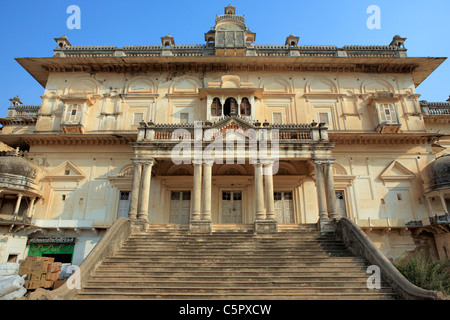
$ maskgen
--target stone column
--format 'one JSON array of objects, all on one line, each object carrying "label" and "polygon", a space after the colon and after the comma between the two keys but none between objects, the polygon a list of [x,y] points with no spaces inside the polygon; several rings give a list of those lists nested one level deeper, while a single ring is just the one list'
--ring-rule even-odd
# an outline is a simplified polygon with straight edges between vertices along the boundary
[{"label": "stone column", "polygon": [[26,219],[24,219],[24,222],[31,222],[33,209],[34,209],[34,205],[36,200],[36,197],[32,198],[30,198],[30,202],[28,207],[26,215]]},{"label": "stone column", "polygon": [[139,197],[141,181],[142,171],[142,164],[139,160],[135,159],[133,159],[134,165],[134,169],[132,183],[132,187],[130,197],[130,201],[129,216],[130,220],[134,220],[137,218],[137,214],[139,201]]},{"label": "stone column", "polygon": [[268,220],[276,220],[274,204],[274,198],[273,177],[273,163],[272,161],[264,164],[264,170],[265,190],[265,194],[267,206],[266,215]]},{"label": "stone column", "polygon": [[141,189],[138,208],[137,219],[146,221],[148,218],[148,210],[150,195],[151,176],[152,168],[154,164],[154,159],[150,160],[143,160],[142,184]]},{"label": "stone column", "polygon": [[324,182],[323,167],[322,162],[318,161],[315,161],[315,166],[316,186],[318,199],[319,213],[319,219],[327,219],[328,217],[327,211],[326,194],[325,186]]},{"label": "stone column", "polygon": [[15,208],[14,213],[13,220],[17,220],[18,215],[20,207],[21,202],[23,195],[22,193],[19,193],[17,199]]},{"label": "stone column", "polygon": [[264,193],[262,165],[259,161],[255,164],[255,194],[256,220],[264,220],[266,217],[264,211]]},{"label": "stone column", "polygon": [[211,201],[212,173],[212,168],[214,161],[213,159],[205,159],[203,166],[203,181],[202,178],[202,165],[201,161],[194,161],[194,174],[193,211],[189,226],[190,232],[199,233],[210,233],[212,230]]},{"label": "stone column", "polygon": [[203,193],[202,200],[203,205],[202,216],[202,220],[212,221],[211,210],[211,198],[212,176],[212,172],[213,160],[206,160],[205,159],[203,169],[204,167],[203,176],[203,184],[202,195]]},{"label": "stone column", "polygon": [[428,205],[429,211],[429,217],[433,217],[434,215],[434,211],[432,206],[431,201],[428,196],[425,196],[425,199]]},{"label": "stone column", "polygon": [[200,161],[194,161],[194,165],[193,188],[193,206],[191,218],[194,221],[201,220],[201,200],[202,178],[202,162]]},{"label": "stone column", "polygon": [[441,192],[439,192],[439,198],[440,196],[442,206],[445,213],[447,215],[449,214],[447,206],[445,201],[444,194]]},{"label": "stone column", "polygon": [[332,219],[338,219],[339,217],[336,207],[336,196],[334,183],[334,179],[332,169],[332,164],[335,162],[330,160],[324,163],[325,165],[325,175],[326,185],[327,195],[328,209],[329,217]]}]

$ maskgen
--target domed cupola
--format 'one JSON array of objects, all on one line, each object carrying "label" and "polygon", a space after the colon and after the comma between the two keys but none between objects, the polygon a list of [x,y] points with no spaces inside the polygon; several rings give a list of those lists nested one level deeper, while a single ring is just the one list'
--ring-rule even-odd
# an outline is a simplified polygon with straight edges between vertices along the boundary
[{"label": "domed cupola", "polygon": [[421,175],[423,180],[425,195],[435,191],[441,191],[447,188],[450,192],[450,154],[448,155],[443,155],[427,165],[422,171]]}]

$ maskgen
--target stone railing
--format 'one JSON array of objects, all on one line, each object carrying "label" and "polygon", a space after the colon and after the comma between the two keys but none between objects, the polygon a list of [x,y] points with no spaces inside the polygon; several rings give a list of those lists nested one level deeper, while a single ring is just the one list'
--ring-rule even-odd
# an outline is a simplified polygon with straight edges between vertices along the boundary
[{"label": "stone railing", "polygon": [[270,141],[276,139],[281,141],[288,140],[321,141],[328,141],[328,128],[321,124],[314,123],[310,124],[270,124],[267,122],[261,123],[257,121],[253,123],[244,122],[243,126],[234,121],[226,122],[230,119],[242,118],[230,116],[214,123],[208,121],[204,123],[200,122],[193,124],[155,124],[152,122],[142,122],[138,130],[138,141],[168,141],[176,142],[180,140],[189,140],[200,139],[206,141],[212,141],[224,136],[228,132],[232,131],[256,141],[265,140]]},{"label": "stone railing", "polygon": [[19,106],[10,107],[8,113],[7,117],[9,118],[18,117],[36,117],[38,116],[41,105],[17,105]]},{"label": "stone railing", "polygon": [[403,300],[439,300],[445,298],[441,292],[426,290],[416,286],[406,279],[400,272],[375,246],[363,230],[347,218],[343,217],[336,224],[336,231],[342,238],[346,245],[352,253],[358,256],[362,256],[368,260],[373,265],[380,267],[381,276]]},{"label": "stone railing", "polygon": [[[255,44],[247,48],[247,55],[254,56],[289,56],[312,57],[344,57],[367,58],[385,58],[406,57],[406,49],[393,46],[366,46],[348,45],[341,48],[333,45],[304,45],[292,46],[280,44]],[[79,58],[88,57],[130,57],[181,56],[207,56],[215,54],[213,48],[205,44],[190,44],[186,45],[176,45],[165,47],[162,45],[129,45],[121,48],[114,46],[71,46],[63,48],[58,48],[54,50],[55,56]],[[238,21],[244,20],[243,16],[231,15],[223,15],[216,18],[221,21],[228,18]]]},{"label": "stone railing", "polygon": [[421,110],[425,116],[446,116],[450,115],[450,102],[446,103],[444,102],[434,102],[420,101]]},{"label": "stone railing", "polygon": [[238,21],[244,23],[245,23],[245,17],[240,15],[225,14],[223,15],[216,16],[216,24],[219,22],[226,20],[233,20]]},{"label": "stone railing", "polygon": [[[86,283],[95,269],[105,258],[114,254],[129,237],[131,233],[131,224],[129,219],[125,218],[120,218],[113,224],[99,242],[89,254],[79,267],[79,274],[74,274],[66,281],[71,284],[75,277],[79,276],[81,287]],[[78,288],[70,289],[66,284],[53,291],[48,292],[45,298],[47,299],[62,300],[70,300],[75,299],[78,293]]]},{"label": "stone railing", "polygon": [[0,151],[0,157],[21,157],[28,158],[28,152],[27,150],[23,151],[18,148],[15,149],[6,151]]},{"label": "stone railing", "polygon": [[436,215],[434,216],[429,218],[430,222],[430,224],[434,225],[437,224],[446,224],[450,223],[450,214],[446,214],[444,215],[439,215],[441,216]]}]

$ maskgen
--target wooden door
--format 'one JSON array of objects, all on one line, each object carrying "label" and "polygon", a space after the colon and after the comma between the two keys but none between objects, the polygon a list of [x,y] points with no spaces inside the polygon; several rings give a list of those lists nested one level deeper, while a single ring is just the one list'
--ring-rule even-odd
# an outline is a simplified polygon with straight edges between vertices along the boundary
[{"label": "wooden door", "polygon": [[295,223],[294,212],[293,199],[292,192],[275,192],[274,194],[275,212],[278,222],[282,224],[286,224]]},{"label": "wooden door", "polygon": [[171,193],[170,209],[169,218],[169,223],[174,224],[189,224],[190,210],[191,191],[176,191]]},{"label": "wooden door", "polygon": [[227,224],[242,224],[242,191],[222,191],[222,223]]}]

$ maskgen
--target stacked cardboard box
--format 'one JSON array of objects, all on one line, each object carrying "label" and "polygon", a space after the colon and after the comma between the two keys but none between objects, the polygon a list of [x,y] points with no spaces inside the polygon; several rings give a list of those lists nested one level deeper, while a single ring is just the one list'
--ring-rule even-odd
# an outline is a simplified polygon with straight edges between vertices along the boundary
[{"label": "stacked cardboard box", "polygon": [[58,278],[62,267],[62,263],[54,262],[54,258],[40,257],[28,257],[24,260],[19,260],[19,276],[28,275],[25,279],[25,288],[27,289],[48,288],[52,288],[55,282]]}]

